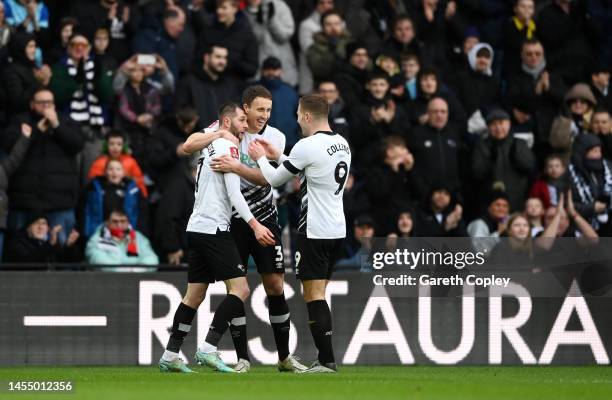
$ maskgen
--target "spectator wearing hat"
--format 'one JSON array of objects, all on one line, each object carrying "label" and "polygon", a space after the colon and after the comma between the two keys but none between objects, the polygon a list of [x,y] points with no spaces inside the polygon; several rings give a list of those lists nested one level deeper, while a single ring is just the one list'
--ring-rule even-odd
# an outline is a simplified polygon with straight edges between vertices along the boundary
[{"label": "spectator wearing hat", "polygon": [[322,30],[314,35],[313,39],[313,43],[306,52],[306,57],[310,68],[312,72],[315,85],[317,85],[320,81],[332,79],[337,70],[340,63],[347,59],[346,54],[347,46],[352,40],[350,32],[346,29],[344,21],[339,12],[335,11],[328,11],[321,16],[321,20]]},{"label": "spectator wearing hat", "polygon": [[346,53],[348,62],[339,64],[337,73],[334,77],[334,81],[346,106],[348,111],[360,104],[365,94],[365,89],[372,66],[368,51],[364,44],[357,42],[349,42],[346,47]]},{"label": "spectator wearing hat", "polygon": [[128,217],[124,211],[118,209],[109,211],[105,219],[104,224],[100,225],[89,239],[86,246],[85,254],[88,263],[100,265],[115,265],[119,266],[128,265],[157,265],[159,260],[152,247],[148,239],[140,232],[134,229],[130,223]]},{"label": "spectator wearing hat", "polygon": [[318,89],[318,93],[326,99],[330,108],[329,117],[329,122],[330,126],[334,132],[338,133],[349,140],[350,127],[349,120],[349,114],[345,103],[340,94],[335,82],[329,81],[323,81],[319,83]]},{"label": "spectator wearing hat", "polygon": [[547,51],[549,64],[549,68],[560,75],[566,83],[570,85],[580,81],[588,72],[588,66],[594,61],[594,44],[599,42],[601,33],[596,21],[588,16],[586,0],[554,0],[539,12],[537,23],[538,29],[538,35]]},{"label": "spectator wearing hat", "polygon": [[200,57],[201,63],[199,68],[195,69],[192,73],[180,79],[177,89],[176,99],[176,107],[190,107],[195,109],[199,117],[198,127],[202,128],[217,120],[219,107],[226,101],[236,101],[240,99],[240,94],[237,81],[227,73],[229,58],[228,49],[222,45],[216,44],[205,48]]},{"label": "spectator wearing hat", "polygon": [[16,263],[37,263],[60,262],[77,262],[81,260],[81,254],[76,244],[79,238],[79,233],[75,230],[70,231],[66,241],[62,245],[58,238],[62,229],[62,225],[56,225],[51,228],[49,223],[44,214],[35,213],[26,222],[24,228],[20,230],[7,242],[6,251],[2,261]]},{"label": "spectator wearing hat", "polygon": [[241,83],[245,83],[256,74],[260,66],[259,51],[259,46],[247,17],[239,8],[239,0],[218,0],[216,3],[214,19],[212,23],[204,27],[200,33],[200,41],[206,46],[211,46],[214,44],[221,44],[228,50],[227,65],[227,72],[229,76]]},{"label": "spectator wearing hat", "polygon": [[604,108],[612,113],[612,90],[610,87],[610,69],[602,64],[598,64],[591,70],[590,81],[590,88],[594,95],[600,108]]},{"label": "spectator wearing hat", "polygon": [[6,67],[2,73],[3,82],[2,83],[10,99],[7,103],[7,109],[12,112],[17,113],[27,111],[33,94],[39,87],[43,87],[48,85],[51,79],[52,73],[48,65],[44,65],[39,68],[36,65],[36,59],[37,43],[34,35],[23,32],[17,32],[12,35],[11,40],[8,45],[10,55],[12,60]]},{"label": "spectator wearing hat", "polygon": [[450,190],[442,185],[434,185],[429,193],[420,204],[422,204],[417,211],[415,221],[415,227],[413,236],[424,237],[463,237],[467,236],[465,225],[463,218],[463,208],[452,194]]},{"label": "spectator wearing hat", "polygon": [[[295,22],[289,6],[283,0],[248,0],[245,11],[259,45],[259,60],[265,60],[269,57],[273,57],[280,60],[283,68],[283,80],[291,86],[296,87],[298,83],[298,74],[295,56],[290,41],[295,31]],[[261,69],[256,76],[261,76]]]},{"label": "spectator wearing hat", "polygon": [[415,165],[413,173],[417,189],[416,194],[417,200],[423,201],[430,192],[434,185],[441,185],[447,188],[449,192],[454,194],[460,191],[461,185],[459,174],[459,160],[460,132],[452,127],[449,123],[449,109],[447,101],[440,97],[434,97],[429,101],[427,111],[427,123],[414,129],[408,137],[408,146],[414,155]]},{"label": "spectator wearing hat", "polygon": [[272,109],[268,123],[277,128],[284,133],[287,140],[287,146],[292,147],[301,137],[299,133],[299,125],[297,124],[295,116],[297,111],[299,97],[297,92],[292,85],[288,84],[284,79],[285,73],[284,67],[279,59],[275,57],[268,57],[263,61],[261,79],[258,83],[267,88],[271,93],[274,106]]},{"label": "spectator wearing hat", "polygon": [[389,136],[384,139],[381,146],[382,162],[378,162],[367,174],[365,187],[371,203],[377,206],[372,210],[372,215],[375,220],[379,235],[384,236],[396,230],[396,218],[400,211],[410,207],[413,194],[415,192],[412,172],[414,165],[414,158],[406,146],[405,141],[399,136]]},{"label": "spectator wearing hat", "polygon": [[555,118],[552,125],[550,135],[550,144],[557,152],[569,153],[573,142],[576,137],[589,131],[591,119],[594,110],[597,105],[597,101],[591,90],[587,84],[581,83],[573,86],[566,94],[564,98],[564,105],[563,114]]},{"label": "spectator wearing hat", "polygon": [[335,269],[340,270],[349,270],[358,271],[362,269],[369,270],[370,255],[373,245],[372,241],[375,235],[375,221],[368,215],[361,215],[356,218],[354,222],[353,235],[345,241],[338,260],[335,265]]},{"label": "spectator wearing hat", "polygon": [[34,93],[30,106],[30,112],[16,115],[3,135],[3,145],[6,152],[10,151],[23,135],[24,130],[32,130],[32,141],[23,161],[10,180],[9,195],[11,202],[8,225],[10,230],[18,230],[24,227],[27,220],[35,210],[42,212],[52,226],[62,225],[62,230],[59,234],[59,243],[64,243],[75,223],[74,209],[78,199],[78,173],[76,156],[83,149],[84,140],[77,126],[68,118],[58,114],[55,108],[53,93],[47,89],[40,89]]},{"label": "spectator wearing hat", "polygon": [[[548,71],[543,45],[537,40],[532,38],[524,43],[521,50],[521,70],[514,75],[509,81],[506,98],[514,103],[518,100],[528,109],[523,111],[532,118],[535,129],[535,149],[537,156],[543,158],[548,151],[550,127],[567,89],[561,78],[556,73]],[[508,109],[513,108],[509,105]]]},{"label": "spectator wearing hat", "polygon": [[503,61],[503,76],[508,78],[520,70],[521,62],[520,54],[522,45],[526,40],[530,40],[535,38],[537,34],[537,27],[534,19],[535,9],[534,0],[514,0],[513,15],[505,22],[503,30],[503,48],[504,52]]},{"label": "spectator wearing hat", "polygon": [[591,134],[585,134],[578,137],[574,143],[571,162],[568,168],[569,179],[571,184],[571,191],[577,211],[603,236],[610,236],[610,216],[612,208],[612,163],[604,158],[602,152],[602,143],[599,137]]},{"label": "spectator wearing hat", "polygon": [[310,93],[313,89],[313,81],[312,72],[308,64],[306,54],[307,50],[314,43],[314,35],[322,30],[321,21],[321,16],[326,12],[334,9],[334,0],[317,0],[314,11],[300,23],[298,31],[298,41],[300,50],[299,59],[299,90],[301,95]]},{"label": "spectator wearing hat", "polygon": [[494,53],[492,47],[485,43],[478,43],[468,52],[469,70],[459,74],[457,88],[458,97],[463,106],[466,113],[469,117],[468,122],[468,132],[475,134],[481,134],[487,131],[486,123],[484,118],[492,107],[498,102],[500,95],[500,83],[493,75],[492,71],[493,57]]},{"label": "spectator wearing hat", "polygon": [[371,165],[376,163],[379,154],[375,149],[379,148],[382,140],[386,137],[393,135],[407,136],[410,127],[407,116],[402,107],[396,104],[389,94],[390,87],[387,76],[383,73],[375,72],[369,77],[367,85],[367,94],[360,105],[351,110],[351,143],[355,156],[355,165]]},{"label": "spectator wearing hat", "polygon": [[498,242],[501,234],[506,231],[508,219],[510,214],[510,206],[506,192],[495,188],[493,188],[488,197],[487,204],[484,214],[479,218],[471,222],[467,228],[467,232],[472,239],[472,244],[477,251],[487,252],[493,249]]},{"label": "spectator wearing hat", "polygon": [[502,109],[493,109],[486,117],[489,136],[479,141],[475,146],[472,161],[472,175],[478,181],[479,187],[488,188],[504,186],[511,209],[521,210],[527,194],[529,177],[536,167],[535,158],[524,140],[513,137],[510,133],[511,129],[510,115]]}]

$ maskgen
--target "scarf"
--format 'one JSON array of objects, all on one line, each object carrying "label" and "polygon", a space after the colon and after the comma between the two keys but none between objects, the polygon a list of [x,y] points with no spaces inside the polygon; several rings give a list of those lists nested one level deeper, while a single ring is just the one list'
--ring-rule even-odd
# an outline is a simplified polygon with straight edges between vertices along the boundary
[{"label": "scarf", "polygon": [[540,64],[533,68],[528,67],[528,66],[523,63],[521,66],[522,70],[529,75],[535,80],[539,78],[541,73],[545,70],[546,66],[546,62],[544,59]]},{"label": "scarf", "polygon": [[95,83],[95,64],[91,58],[76,66],[72,58],[67,58],[66,64],[69,76],[82,83],[81,88],[74,92],[69,107],[69,111],[71,119],[79,123],[87,122],[92,127],[101,126],[104,124],[103,111],[98,99],[94,93]]},{"label": "scarf", "polygon": [[[586,204],[590,204],[594,203],[596,199],[593,194],[590,186],[583,176],[579,174],[574,165],[570,163],[569,167],[570,177],[576,189],[582,203]],[[609,167],[608,163],[604,161],[603,163],[604,171],[604,179],[603,192],[608,195],[612,195],[612,172]],[[591,224],[595,230],[599,229],[600,225],[596,215],[592,219]]]},{"label": "scarf", "polygon": [[526,28],[526,37],[528,40],[533,38],[534,37],[534,33],[536,29],[536,26],[533,20],[531,20],[526,24],[523,23],[519,18],[515,16],[512,19],[517,29],[517,30],[522,31]]},{"label": "scarf", "polygon": [[115,247],[119,246],[113,238],[118,238],[116,239],[122,240],[127,237],[128,238],[127,255],[129,257],[138,257],[138,252],[136,235],[136,231],[130,225],[128,229],[124,231],[120,230],[110,229],[105,224],[101,232],[101,238],[100,242],[106,246]]}]

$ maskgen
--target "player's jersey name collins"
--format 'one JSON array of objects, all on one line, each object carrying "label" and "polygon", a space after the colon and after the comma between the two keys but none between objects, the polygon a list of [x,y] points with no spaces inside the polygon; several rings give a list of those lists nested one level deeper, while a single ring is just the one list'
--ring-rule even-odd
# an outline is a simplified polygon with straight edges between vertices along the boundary
[{"label": "player's jersey name collins", "polygon": [[348,154],[351,154],[350,149],[348,145],[341,143],[337,143],[339,144],[334,144],[330,146],[327,150],[327,153],[331,156],[332,156],[336,153],[342,151]]}]

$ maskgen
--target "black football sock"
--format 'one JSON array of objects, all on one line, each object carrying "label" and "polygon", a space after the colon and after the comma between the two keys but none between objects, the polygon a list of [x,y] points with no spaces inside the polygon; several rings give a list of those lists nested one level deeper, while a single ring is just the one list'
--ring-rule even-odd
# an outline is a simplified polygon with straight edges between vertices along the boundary
[{"label": "black football sock", "polygon": [[240,298],[229,293],[220,304],[215,313],[207,335],[205,341],[209,344],[216,347],[226,330],[227,330],[231,320],[244,314],[244,303]]},{"label": "black football sock", "polygon": [[171,330],[171,335],[165,350],[175,353],[179,352],[185,338],[191,329],[191,324],[195,315],[197,310],[192,308],[181,302],[175,313],[173,323]]},{"label": "black football sock", "polygon": [[246,318],[244,306],[244,302],[241,307],[240,314],[231,319],[230,324],[230,331],[238,359],[244,359],[250,361],[248,350],[247,335],[246,322]]},{"label": "black football sock", "polygon": [[308,303],[307,304],[309,319],[309,326],[316,346],[319,352],[318,357],[319,362],[323,364],[334,363],[335,361],[333,353],[332,338],[332,324],[331,313],[327,303],[325,300],[316,300]]},{"label": "black football sock", "polygon": [[290,312],[284,294],[278,295],[267,295],[268,300],[269,316],[280,361],[285,360],[289,355],[289,342],[290,320]]}]

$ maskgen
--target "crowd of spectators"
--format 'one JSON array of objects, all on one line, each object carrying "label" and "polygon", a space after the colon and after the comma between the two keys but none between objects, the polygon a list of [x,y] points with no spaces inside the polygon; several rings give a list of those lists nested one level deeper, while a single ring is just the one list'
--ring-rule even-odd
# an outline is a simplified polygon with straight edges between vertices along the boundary
[{"label": "crowd of spectators", "polygon": [[[181,147],[188,135],[213,123],[223,101],[238,101],[247,85],[263,84],[274,96],[270,124],[285,133],[288,150],[301,138],[295,116],[299,95],[318,91],[330,104],[330,125],[351,144],[353,161],[344,194],[349,236],[340,265],[352,265],[367,247],[364,237],[386,237],[391,241],[410,236],[489,238],[474,245],[493,248],[500,236],[553,234],[557,236],[611,236],[612,230],[612,89],[609,82],[612,63],[612,3],[605,0],[137,0],[1,0],[0,5],[0,247],[4,262],[59,262],[86,261],[99,264],[180,264],[187,254],[184,230],[192,208],[195,162]],[[297,185],[293,181],[276,194],[283,224],[294,229],[300,204]]]}]

